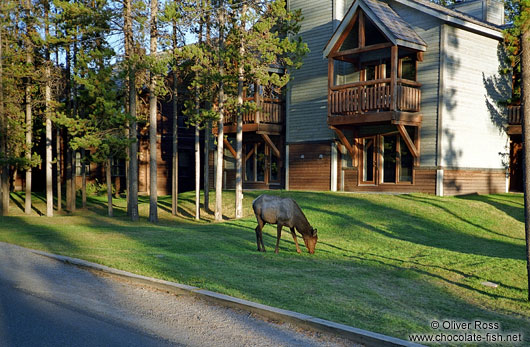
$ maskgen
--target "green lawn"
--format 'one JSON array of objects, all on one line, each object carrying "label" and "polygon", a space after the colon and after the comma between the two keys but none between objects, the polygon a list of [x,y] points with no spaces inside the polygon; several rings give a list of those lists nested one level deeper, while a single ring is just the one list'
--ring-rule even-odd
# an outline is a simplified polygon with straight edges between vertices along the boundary
[{"label": "green lawn", "polygon": [[[502,332],[522,332],[530,342],[530,305],[527,301],[523,200],[522,195],[509,194],[442,198],[423,194],[401,195],[327,193],[274,191],[269,193],[292,197],[297,200],[313,226],[318,228],[319,240],[315,255],[309,255],[303,246],[304,254],[298,255],[291,237],[286,229],[281,242],[279,254],[274,254],[275,227],[265,226],[264,240],[267,248],[267,253],[257,253],[254,229],[257,224],[251,211],[251,202],[260,192],[245,192],[245,219],[212,224],[211,215],[203,212],[204,221],[194,222],[192,218],[194,193],[181,194],[181,218],[173,218],[170,214],[171,197],[159,198],[160,223],[154,225],[146,222],[148,197],[141,197],[140,213],[143,219],[138,223],[130,223],[125,216],[123,199],[115,200],[116,218],[105,217],[106,209],[104,197],[89,198],[89,209],[50,218],[22,215],[23,194],[13,194],[10,217],[0,217],[0,240],[79,258],[141,274],[201,287],[226,294],[406,339],[409,333],[434,332],[428,325],[432,319],[449,319],[459,321],[481,320],[500,323]],[[233,192],[225,192],[225,212],[233,216]],[[45,211],[42,195],[34,198],[36,211]],[[483,280],[498,283],[498,288],[483,286]]]}]

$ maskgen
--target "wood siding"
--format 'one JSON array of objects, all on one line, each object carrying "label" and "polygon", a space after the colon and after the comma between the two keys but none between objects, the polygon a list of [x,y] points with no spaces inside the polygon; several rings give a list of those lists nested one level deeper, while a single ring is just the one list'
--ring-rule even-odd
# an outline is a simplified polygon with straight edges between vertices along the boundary
[{"label": "wood siding", "polygon": [[343,168],[342,170],[344,186],[344,191],[353,192],[381,192],[404,193],[409,193],[418,192],[431,194],[435,194],[436,178],[436,169],[415,169],[414,176],[414,184],[402,184],[404,183],[392,184],[366,185],[358,185],[358,172],[357,168]]},{"label": "wood siding", "polygon": [[307,43],[310,51],[305,57],[301,69],[294,71],[292,75],[292,81],[289,85],[287,119],[286,139],[288,143],[321,140],[331,140],[334,136],[327,126],[327,102],[328,66],[327,61],[322,56],[322,52],[333,32],[332,11],[332,1],[310,0],[290,0],[289,5],[290,9],[301,9],[304,19],[301,26],[300,35],[303,41]]},{"label": "wood siding", "polygon": [[289,190],[318,190],[325,191],[330,190],[331,186],[330,180],[331,174],[331,144],[328,142],[324,143],[315,143],[293,144],[289,145]]},{"label": "wood siding", "polygon": [[445,167],[464,167],[498,169],[503,168],[502,157],[499,153],[506,153],[507,137],[504,127],[505,119],[495,103],[502,98],[511,96],[510,79],[500,76],[498,72],[500,63],[498,55],[501,43],[497,40],[486,37],[448,25],[444,25],[443,32],[445,45],[444,50],[442,123],[441,136],[442,152],[441,165]]},{"label": "wood siding", "polygon": [[476,193],[481,194],[504,193],[506,190],[506,175],[504,170],[483,170],[479,169],[455,170],[451,170],[445,169],[443,182],[444,188],[444,195],[455,195],[474,194]]},{"label": "wood siding", "polygon": [[436,154],[438,111],[438,100],[440,68],[440,31],[441,21],[428,15],[423,14],[416,10],[394,2],[390,2],[390,6],[406,21],[427,44],[427,49],[424,53],[423,62],[418,62],[417,79],[422,85],[421,90],[422,98],[420,111],[423,116],[421,130],[421,146],[420,165],[427,167],[436,165]]}]

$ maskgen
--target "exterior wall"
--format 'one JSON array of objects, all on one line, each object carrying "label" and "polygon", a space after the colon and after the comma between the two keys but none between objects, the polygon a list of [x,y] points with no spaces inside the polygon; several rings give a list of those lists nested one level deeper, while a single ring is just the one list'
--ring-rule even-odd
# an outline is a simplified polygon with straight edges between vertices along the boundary
[{"label": "exterior wall", "polygon": [[482,194],[503,193],[506,191],[506,177],[505,170],[470,169],[465,170],[444,170],[444,177],[443,181],[444,185],[444,195]]},{"label": "exterior wall", "polygon": [[418,62],[417,80],[422,84],[421,91],[422,95],[421,108],[421,112],[423,117],[420,136],[421,145],[420,152],[420,166],[425,167],[432,167],[436,166],[438,106],[438,100],[440,69],[440,33],[441,21],[431,16],[423,14],[416,10],[391,1],[390,6],[406,21],[427,44],[427,49],[424,53],[424,57],[423,62]]},{"label": "exterior wall", "polygon": [[441,153],[441,165],[447,169],[460,168],[473,168],[504,169],[501,154],[507,152],[507,136],[503,126],[502,116],[495,106],[495,101],[503,97],[507,98],[511,92],[509,82],[498,76],[499,63],[498,51],[499,41],[469,32],[452,26],[444,25],[442,33],[443,37],[444,53],[442,58],[443,78],[442,102]]},{"label": "exterior wall", "polygon": [[321,190],[325,191],[330,190],[331,162],[331,142],[324,142],[322,143],[315,143],[293,144],[289,145],[289,189],[294,190]]},{"label": "exterior wall", "polygon": [[322,56],[323,49],[333,32],[332,1],[310,0],[292,0],[288,2],[290,10],[302,9],[303,21],[301,26],[300,35],[303,41],[307,43],[310,51],[304,59],[301,69],[294,71],[292,75],[293,80],[289,85],[289,89],[287,97],[286,137],[287,143],[298,143],[307,141],[326,140],[331,140],[334,136],[327,126],[327,61]]},{"label": "exterior wall", "polygon": [[435,193],[436,179],[436,170],[432,169],[415,169],[414,176],[414,184],[391,184],[369,185],[358,185],[358,172],[357,168],[343,168],[341,170],[343,177],[338,179],[343,181],[342,190],[350,192],[382,192],[405,193],[419,192],[433,194]]}]

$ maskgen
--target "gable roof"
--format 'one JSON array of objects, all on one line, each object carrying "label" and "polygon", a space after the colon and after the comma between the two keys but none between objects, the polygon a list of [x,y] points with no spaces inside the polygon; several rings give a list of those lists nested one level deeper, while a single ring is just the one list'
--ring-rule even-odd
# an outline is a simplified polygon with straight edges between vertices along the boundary
[{"label": "gable roof", "polygon": [[340,24],[328,42],[323,53],[325,58],[328,56],[342,34],[347,28],[350,22],[359,8],[363,11],[368,18],[376,25],[393,44],[407,47],[422,51],[426,51],[426,44],[416,32],[386,3],[376,0],[356,0],[350,7]]},{"label": "gable roof", "polygon": [[478,32],[487,35],[502,39],[502,27],[489,23],[483,21],[459,11],[455,9],[448,8],[437,4],[427,0],[393,0],[393,1],[418,10],[438,18],[444,21],[459,25]]},{"label": "gable roof", "polygon": [[[391,42],[397,45],[403,46],[423,51],[426,49],[426,44],[421,38],[392,8],[387,2],[376,0],[356,0],[351,6],[338,27],[325,47],[323,52],[324,58],[329,55],[333,47],[352,19],[357,9],[361,8],[364,12],[383,32]],[[398,3],[415,9],[424,13],[438,18],[443,21],[455,24],[494,38],[503,39],[502,31],[502,27],[487,23],[454,9],[447,8],[426,0],[391,0]]]}]

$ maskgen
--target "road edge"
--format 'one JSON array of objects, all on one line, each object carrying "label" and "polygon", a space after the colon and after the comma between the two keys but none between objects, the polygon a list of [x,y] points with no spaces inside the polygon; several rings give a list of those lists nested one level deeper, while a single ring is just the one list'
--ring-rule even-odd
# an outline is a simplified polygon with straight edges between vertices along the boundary
[{"label": "road edge", "polygon": [[79,259],[27,248],[10,244],[10,245],[26,249],[36,254],[79,267],[97,271],[107,274],[117,276],[139,284],[141,284],[178,294],[194,295],[223,306],[233,308],[241,309],[255,313],[279,321],[292,323],[307,328],[324,332],[331,332],[357,343],[363,344],[367,346],[393,346],[416,347],[423,345],[381,334],[330,321],[299,313],[253,302],[214,292],[196,287],[140,275]]}]

